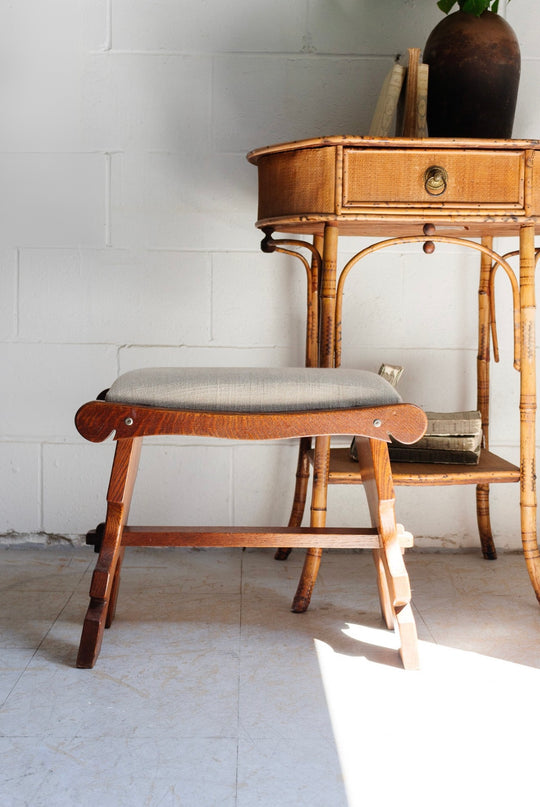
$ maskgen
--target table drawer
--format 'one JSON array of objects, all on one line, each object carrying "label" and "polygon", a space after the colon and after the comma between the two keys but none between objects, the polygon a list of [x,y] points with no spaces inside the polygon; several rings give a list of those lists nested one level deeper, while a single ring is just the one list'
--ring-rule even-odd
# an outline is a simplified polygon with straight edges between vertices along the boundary
[{"label": "table drawer", "polygon": [[368,206],[415,207],[445,207],[513,208],[522,209],[524,205],[524,186],[525,154],[521,151],[467,151],[431,150],[426,151],[343,149],[343,191],[342,206],[344,210]]}]

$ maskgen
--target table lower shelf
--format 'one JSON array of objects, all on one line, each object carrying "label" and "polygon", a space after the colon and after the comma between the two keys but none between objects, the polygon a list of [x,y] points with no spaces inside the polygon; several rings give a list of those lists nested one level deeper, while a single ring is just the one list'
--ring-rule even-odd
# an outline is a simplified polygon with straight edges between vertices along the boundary
[{"label": "table lower shelf", "polygon": [[[464,465],[392,462],[394,485],[423,485],[432,486],[504,483],[520,482],[520,471],[519,467],[488,451],[482,450],[478,465]],[[329,484],[361,484],[361,478],[357,463],[351,460],[348,448],[339,448],[331,451]]]}]

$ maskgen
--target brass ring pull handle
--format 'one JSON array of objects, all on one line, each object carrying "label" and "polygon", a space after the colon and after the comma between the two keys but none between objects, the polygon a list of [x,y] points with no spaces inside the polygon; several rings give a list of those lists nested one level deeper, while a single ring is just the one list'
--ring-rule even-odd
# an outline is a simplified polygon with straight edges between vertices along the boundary
[{"label": "brass ring pull handle", "polygon": [[431,195],[436,196],[443,194],[446,190],[447,186],[448,176],[447,171],[443,168],[439,166],[431,166],[425,171],[424,178],[424,183],[426,191]]}]

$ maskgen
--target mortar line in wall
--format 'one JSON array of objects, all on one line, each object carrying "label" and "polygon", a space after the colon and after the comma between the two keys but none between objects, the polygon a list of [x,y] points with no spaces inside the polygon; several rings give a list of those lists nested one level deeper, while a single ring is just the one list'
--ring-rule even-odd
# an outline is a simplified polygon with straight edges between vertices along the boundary
[{"label": "mortar line in wall", "polygon": [[[205,349],[214,351],[221,350],[249,351],[266,350],[284,350],[288,348],[287,344],[261,343],[254,345],[220,344],[216,345],[205,343],[128,343],[120,345],[110,341],[46,341],[39,339],[18,339],[17,344],[34,345],[45,345],[62,347],[69,346],[79,347],[83,346],[92,347],[117,347],[118,351],[131,348],[142,349],[176,349],[181,348],[197,350]],[[376,350],[398,350],[404,352],[428,352],[432,353],[453,351],[476,353],[478,348],[473,346],[467,347],[456,345],[426,347],[425,345],[402,346],[390,345],[377,345]],[[365,349],[375,349],[374,346],[366,345]]]},{"label": "mortar line in wall", "polygon": [[112,189],[112,156],[110,152],[104,153],[105,159],[105,212],[105,231],[104,235],[106,247],[112,247],[111,224]]},{"label": "mortar line in wall", "polygon": [[214,257],[213,253],[210,253],[210,304],[210,312],[209,310],[210,318],[210,329],[209,338],[211,347],[214,340]]},{"label": "mortar line in wall", "polygon": [[[213,52],[194,50],[179,50],[125,49],[112,49],[106,52],[116,56],[188,56],[199,57],[225,57],[229,56],[240,58],[244,57],[271,58],[305,59],[310,58],[342,59],[342,58],[367,60],[372,61],[392,59],[394,62],[404,54],[394,52],[390,53],[369,53],[345,52],[303,51],[220,51]],[[93,54],[105,53],[105,49],[97,51],[89,51]]]},{"label": "mortar line in wall", "polygon": [[214,117],[215,103],[214,105],[215,91],[215,87],[216,83],[215,78],[215,57],[213,54],[211,60],[210,83],[210,88],[208,100],[209,110],[208,109],[210,131],[209,132],[209,144],[212,151],[216,152]]},{"label": "mortar line in wall", "polygon": [[20,285],[21,281],[20,274],[20,266],[21,252],[19,247],[16,248],[15,265],[16,276],[15,289],[15,337],[18,341],[20,337]]},{"label": "mortar line in wall", "polygon": [[127,348],[131,347],[128,345],[120,345],[117,347],[116,356],[116,376],[118,377],[121,373],[120,369],[120,365],[121,351],[126,348]]},{"label": "mortar line in wall", "polygon": [[[192,247],[160,247],[151,245],[144,248],[146,252],[188,254],[192,253],[197,254],[204,254],[208,253],[224,255],[246,254],[247,255],[251,254],[260,255],[260,250],[255,247],[251,248],[225,249],[201,247],[202,248]],[[117,248],[120,249],[129,249],[129,247]],[[254,234],[257,238],[257,233]]]},{"label": "mortar line in wall", "polygon": [[229,470],[229,485],[230,507],[229,513],[231,526],[236,526],[236,511],[235,488],[234,482],[236,463],[236,450],[237,446],[234,445],[230,447],[231,455]]},{"label": "mortar line in wall", "polygon": [[44,497],[43,470],[44,454],[43,450],[44,446],[43,442],[40,442],[40,444],[38,474],[38,485],[39,507],[39,522],[40,530],[44,532]]},{"label": "mortar line in wall", "polygon": [[312,54],[316,52],[316,50],[313,45],[313,41],[310,22],[311,24],[311,5],[309,0],[305,0],[305,33],[302,39],[303,43],[302,50],[303,54]]},{"label": "mortar line in wall", "polygon": [[106,7],[105,11],[106,17],[105,34],[105,38],[104,45],[102,51],[104,52],[108,52],[112,51],[112,0],[106,0]]}]

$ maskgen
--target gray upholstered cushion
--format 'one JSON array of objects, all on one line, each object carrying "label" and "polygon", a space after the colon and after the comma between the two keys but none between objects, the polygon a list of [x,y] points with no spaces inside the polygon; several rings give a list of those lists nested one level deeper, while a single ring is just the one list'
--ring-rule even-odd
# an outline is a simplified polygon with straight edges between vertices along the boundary
[{"label": "gray upholstered cushion", "polygon": [[374,372],[350,369],[290,368],[172,368],[139,369],[124,374],[115,381],[106,395],[106,401],[152,406],[174,409],[234,412],[262,412],[312,410],[360,407],[398,403],[402,398],[389,383]]}]

